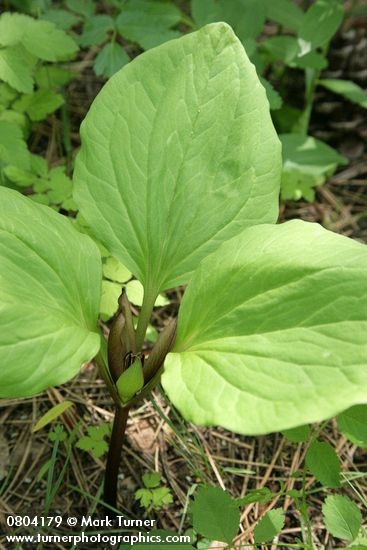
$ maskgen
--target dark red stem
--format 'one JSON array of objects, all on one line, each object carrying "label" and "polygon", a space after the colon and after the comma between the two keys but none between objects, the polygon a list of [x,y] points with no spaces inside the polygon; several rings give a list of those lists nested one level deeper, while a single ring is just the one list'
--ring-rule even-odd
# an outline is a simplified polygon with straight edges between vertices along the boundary
[{"label": "dark red stem", "polygon": [[[115,509],[117,508],[117,487],[119,468],[121,457],[122,447],[130,408],[124,408],[116,407],[110,443],[105,473],[104,486],[104,502]],[[109,515],[114,516],[113,512],[109,510]]]}]

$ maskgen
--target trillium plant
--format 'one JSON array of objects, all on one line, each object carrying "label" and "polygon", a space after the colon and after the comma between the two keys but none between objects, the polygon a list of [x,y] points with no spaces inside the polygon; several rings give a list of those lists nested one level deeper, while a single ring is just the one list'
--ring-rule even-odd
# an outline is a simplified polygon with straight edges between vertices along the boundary
[{"label": "trillium plant", "polygon": [[[296,220],[276,225],[282,150],[271,120],[265,92],[239,40],[225,23],[215,23],[144,53],[113,76],[98,95],[81,127],[82,146],[76,160],[73,198],[96,238],[137,277],[144,287],[144,300],[135,330],[128,298],[122,293],[107,343],[97,325],[102,277],[100,251],[90,236],[78,232],[67,218],[3,186],[0,191],[1,317],[0,348],[0,397],[32,396],[51,386],[64,383],[76,375],[81,365],[95,358],[117,408],[106,469],[105,500],[111,505],[116,505],[116,482],[123,435],[129,410],[160,381],[169,398],[187,420],[203,425],[219,425],[242,434],[264,434],[326,419],[358,403],[367,403],[367,246],[313,224]],[[142,349],[155,301],[161,291],[188,284],[176,321],[166,326],[146,361],[142,362]]]}]

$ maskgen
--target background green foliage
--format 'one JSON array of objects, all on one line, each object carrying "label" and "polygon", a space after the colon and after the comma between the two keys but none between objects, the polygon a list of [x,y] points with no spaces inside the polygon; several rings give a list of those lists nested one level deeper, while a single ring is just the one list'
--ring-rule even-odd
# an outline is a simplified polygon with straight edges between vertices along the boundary
[{"label": "background green foliage", "polygon": [[[9,148],[13,157],[22,147],[22,136],[27,139],[33,122],[41,120],[61,107],[65,101],[63,90],[70,80],[78,76],[68,63],[81,50],[89,49],[94,59],[93,68],[97,75],[107,79],[139,53],[208,23],[222,20],[230,24],[240,38],[266,89],[275,124],[284,145],[284,171],[282,181],[282,197],[288,199],[314,201],[315,189],[324,183],[337,167],[346,163],[346,159],[319,141],[307,136],[310,117],[316,88],[321,86],[363,107],[367,106],[366,94],[358,85],[349,81],[322,78],[322,70],[328,67],[327,53],[330,41],[345,17],[340,0],[316,0],[305,12],[291,0],[194,0],[176,5],[172,0],[109,0],[101,14],[98,3],[91,0],[55,2],[48,0],[29,0],[20,2],[14,1],[12,5],[26,13],[4,12],[0,19],[0,82],[0,121],[7,121],[21,128],[22,132],[4,153],[0,151],[1,177],[5,184],[19,185],[12,171],[10,178],[3,170],[9,162]],[[297,71],[304,76],[304,99],[291,103],[287,94],[287,87],[290,71]],[[263,37],[262,33],[267,22],[278,25],[277,35]],[[22,161],[10,162],[20,169],[33,172],[30,162],[23,157]],[[0,125],[0,144],[6,128]]]}]

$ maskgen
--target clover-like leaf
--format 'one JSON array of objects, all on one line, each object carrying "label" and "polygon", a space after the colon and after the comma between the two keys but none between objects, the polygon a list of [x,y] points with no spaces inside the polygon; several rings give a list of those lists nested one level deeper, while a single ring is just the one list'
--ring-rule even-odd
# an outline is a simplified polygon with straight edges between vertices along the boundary
[{"label": "clover-like leaf", "polygon": [[88,18],[92,17],[95,11],[96,7],[94,0],[66,0],[66,6],[72,11],[83,16],[83,17]]},{"label": "clover-like leaf", "polygon": [[54,61],[67,59],[73,56],[79,48],[74,40],[66,33],[62,30],[58,29],[54,24],[48,21],[37,20],[24,14],[5,12],[0,16],[0,44],[4,46],[12,46],[20,44],[31,54],[41,59],[48,61]]},{"label": "clover-like leaf", "polygon": [[255,39],[261,32],[265,21],[267,6],[265,0],[192,0],[192,11],[193,17],[198,25],[202,25],[213,22],[220,21],[224,21],[232,26],[236,34],[242,42],[246,42],[250,39]]},{"label": "clover-like leaf", "polygon": [[144,484],[146,488],[154,488],[158,487],[161,481],[161,476],[160,472],[149,472],[145,474],[144,474],[142,478]]},{"label": "clover-like leaf", "polygon": [[180,32],[170,28],[180,22],[181,16],[180,10],[172,3],[163,2],[158,0],[127,0],[124,4],[123,8],[116,21],[117,27],[120,33],[124,38],[136,43],[146,49],[157,46],[170,39],[180,37]]},{"label": "clover-like leaf", "polygon": [[84,47],[95,45],[104,42],[107,38],[108,32],[113,29],[114,25],[113,19],[109,15],[104,14],[100,15],[96,15],[88,19],[84,27],[83,32],[79,40],[79,44]]},{"label": "clover-like leaf", "polygon": [[197,423],[209,425],[218,424],[240,433],[255,434],[286,429],[328,418],[354,404],[367,401],[367,338],[367,249],[365,245],[328,231],[317,225],[296,220],[280,225],[254,226],[227,242],[201,263],[185,293],[179,315],[176,343],[172,353],[167,356],[162,382],[170,398],[186,418]]},{"label": "clover-like leaf", "polygon": [[103,423],[98,426],[91,426],[87,428],[88,435],[82,437],[76,442],[76,447],[86,451],[89,451],[94,457],[99,458],[105,454],[108,450],[108,444],[105,440],[105,437],[109,436],[111,432],[111,424],[107,423]]},{"label": "clover-like leaf", "polygon": [[96,58],[94,64],[94,70],[97,76],[103,76],[109,78],[114,74],[120,69],[127,63],[129,62],[129,57],[123,47],[115,42],[109,42],[101,49]]},{"label": "clover-like leaf", "polygon": [[90,238],[76,231],[67,219],[47,207],[38,204],[7,188],[0,188],[0,303],[1,319],[0,342],[0,397],[13,397],[33,395],[50,386],[63,383],[75,375],[82,364],[93,358],[99,349],[100,341],[96,326],[100,293],[101,267],[100,255],[96,246]]},{"label": "clover-like leaf", "polygon": [[265,92],[240,42],[226,24],[218,23],[164,44],[137,57],[109,80],[96,99],[81,128],[82,146],[76,162],[75,177],[75,199],[83,216],[106,248],[140,280],[153,301],[160,291],[188,281],[200,260],[226,240],[248,226],[264,222],[274,222],[277,217],[280,163],[280,146],[271,121]]}]

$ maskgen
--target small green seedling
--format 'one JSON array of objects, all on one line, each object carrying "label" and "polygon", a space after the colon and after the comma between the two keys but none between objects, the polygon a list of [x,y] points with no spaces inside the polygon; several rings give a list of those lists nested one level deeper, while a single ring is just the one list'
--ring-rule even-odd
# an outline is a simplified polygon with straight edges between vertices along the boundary
[{"label": "small green seedling", "polygon": [[[73,198],[84,220],[103,247],[142,283],[144,296],[136,330],[126,294],[121,295],[107,342],[97,326],[100,302],[102,270],[100,249],[87,234],[80,233],[60,214],[8,188],[0,188],[0,270],[1,276],[0,397],[28,396],[67,381],[77,374],[81,365],[95,358],[117,408],[107,468],[105,500],[115,507],[119,451],[130,408],[151,391],[161,378],[164,390],[185,418],[200,425],[219,425],[243,434],[261,434],[321,421],[367,400],[367,277],[367,250],[364,245],[311,223],[295,220],[276,226],[282,160],[280,143],[273,126],[266,93],[239,40],[226,23],[216,23],[145,52],[111,78],[96,98],[81,128],[82,147],[76,160]],[[188,284],[176,322],[168,323],[143,365],[139,360],[131,368],[125,358],[140,356],[158,294],[175,286]]]},{"label": "small green seedling", "polygon": [[97,426],[91,426],[87,428],[88,435],[82,437],[76,442],[76,447],[83,450],[88,451],[95,457],[98,458],[102,457],[108,450],[108,444],[105,439],[105,438],[110,436],[111,432],[111,423],[102,423]]},{"label": "small green seedling", "polygon": [[159,45],[166,41],[180,36],[181,32],[175,27],[186,18],[178,7],[169,1],[149,0],[125,0],[123,4],[115,3],[109,7],[109,14],[95,14],[95,2],[90,2],[87,9],[83,9],[75,2],[68,2],[69,9],[79,14],[83,20],[83,31],[77,42],[83,48],[94,46],[101,46],[93,64],[96,75],[109,78],[130,61],[129,56],[121,43],[121,39],[125,42],[129,42],[136,48],[148,49]]},{"label": "small green seedling", "polygon": [[144,474],[142,479],[145,487],[136,491],[135,494],[136,499],[140,501],[140,505],[147,510],[152,508],[158,510],[165,505],[173,502],[173,498],[170,489],[165,487],[160,487],[161,479],[161,475],[158,471],[154,473],[150,473]]}]

